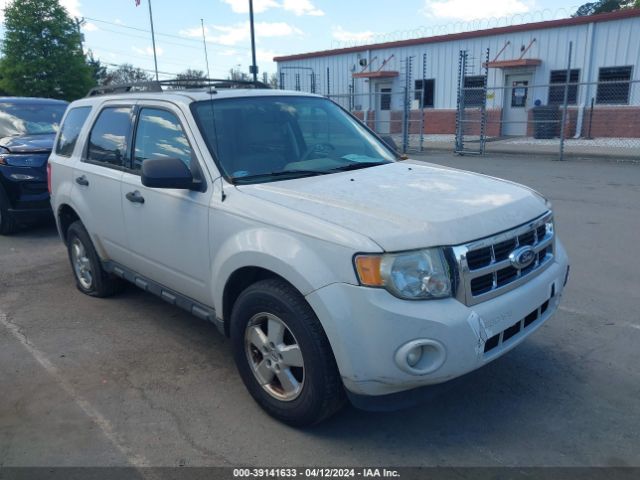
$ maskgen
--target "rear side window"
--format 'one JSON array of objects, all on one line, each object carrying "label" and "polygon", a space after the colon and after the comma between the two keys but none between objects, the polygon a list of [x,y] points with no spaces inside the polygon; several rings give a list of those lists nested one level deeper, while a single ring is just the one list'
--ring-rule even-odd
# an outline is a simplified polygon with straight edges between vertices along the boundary
[{"label": "rear side window", "polygon": [[61,128],[56,145],[55,154],[66,157],[70,157],[72,154],[83,126],[91,110],[91,107],[79,107],[70,110],[67,115]]},{"label": "rear side window", "polygon": [[92,162],[101,163],[115,167],[124,167],[127,159],[129,139],[131,128],[131,107],[109,107],[102,110],[93,126],[90,135],[87,155],[87,159]]},{"label": "rear side window", "polygon": [[190,167],[192,152],[190,145],[179,120],[173,113],[165,110],[149,108],[143,108],[140,112],[136,134],[133,166],[133,170],[139,170],[144,160],[155,158],[178,158]]}]

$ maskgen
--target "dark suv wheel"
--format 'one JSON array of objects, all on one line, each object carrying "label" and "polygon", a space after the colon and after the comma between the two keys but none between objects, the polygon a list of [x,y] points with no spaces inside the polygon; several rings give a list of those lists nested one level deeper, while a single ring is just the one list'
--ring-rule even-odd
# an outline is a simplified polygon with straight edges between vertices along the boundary
[{"label": "dark suv wheel", "polygon": [[250,393],[266,412],[283,422],[296,426],[311,425],[331,416],[343,405],[345,398],[342,384],[331,348],[319,321],[305,299],[290,284],[278,279],[266,279],[249,287],[238,297],[232,312],[230,330],[233,354],[242,379]]},{"label": "dark suv wheel", "polygon": [[81,292],[91,296],[100,297],[105,297],[113,295],[122,289],[123,281],[110,275],[104,271],[99,258],[88,233],[83,225],[79,220],[71,224],[67,232],[67,245],[69,257],[78,288]]}]

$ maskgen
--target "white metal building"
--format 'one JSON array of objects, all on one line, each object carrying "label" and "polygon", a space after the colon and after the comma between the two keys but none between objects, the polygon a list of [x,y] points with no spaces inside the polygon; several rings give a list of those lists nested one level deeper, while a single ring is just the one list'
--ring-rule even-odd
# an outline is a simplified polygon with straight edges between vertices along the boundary
[{"label": "white metal building", "polygon": [[[566,82],[570,42],[572,46],[570,82],[577,83],[570,91],[568,101],[574,112],[572,128],[579,133],[585,112],[593,98],[602,136],[640,137],[640,74],[640,9],[631,9],[598,15],[510,26],[498,28],[285,56],[276,58],[281,87],[332,95],[347,94],[353,98],[351,109],[362,112],[368,120],[384,121],[402,107],[402,95],[393,95],[409,85],[422,93],[412,105],[412,109],[423,108],[429,121],[424,122],[424,133],[453,133],[458,92],[457,85],[460,50],[466,50],[471,58],[471,69],[466,73],[465,86],[482,85],[486,58],[489,48],[487,85],[494,88],[487,96],[489,115],[501,117],[501,135],[521,135],[526,133],[528,110],[537,99],[544,105],[563,101],[564,87],[554,89],[554,85]],[[411,73],[408,81],[406,61],[411,57]],[[607,122],[608,117],[615,118],[617,122]],[[521,122],[509,123],[514,119],[525,119]]]}]

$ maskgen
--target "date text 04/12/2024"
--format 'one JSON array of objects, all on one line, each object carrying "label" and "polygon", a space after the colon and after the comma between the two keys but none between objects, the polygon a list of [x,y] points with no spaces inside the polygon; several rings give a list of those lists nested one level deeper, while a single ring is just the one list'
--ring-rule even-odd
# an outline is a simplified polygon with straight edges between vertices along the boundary
[{"label": "date text 04/12/2024", "polygon": [[278,468],[242,468],[233,470],[233,477],[237,478],[327,478],[396,478],[400,477],[399,471],[395,470],[383,468]]}]

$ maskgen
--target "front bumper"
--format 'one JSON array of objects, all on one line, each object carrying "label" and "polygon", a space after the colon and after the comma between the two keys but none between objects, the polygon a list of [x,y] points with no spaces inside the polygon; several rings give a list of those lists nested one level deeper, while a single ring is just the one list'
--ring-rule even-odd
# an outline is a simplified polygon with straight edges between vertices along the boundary
[{"label": "front bumper", "polygon": [[0,169],[0,186],[3,190],[10,205],[9,212],[19,223],[27,223],[51,217],[51,209],[47,187],[46,169],[34,167],[14,167],[2,165]]},{"label": "front bumper", "polygon": [[[486,364],[512,349],[549,319],[557,309],[567,276],[568,259],[562,244],[557,239],[554,263],[541,274],[519,287],[495,298],[469,307],[452,298],[427,301],[409,301],[398,299],[382,289],[375,289],[339,283],[329,285],[311,293],[306,298],[318,316],[330,341],[344,385],[352,396],[382,396],[444,382],[465,374]],[[426,346],[418,371],[403,363],[407,343],[420,343]],[[503,341],[493,346],[497,334]],[[514,330],[513,326],[519,323],[520,328]],[[532,312],[538,312],[533,320]]]}]

